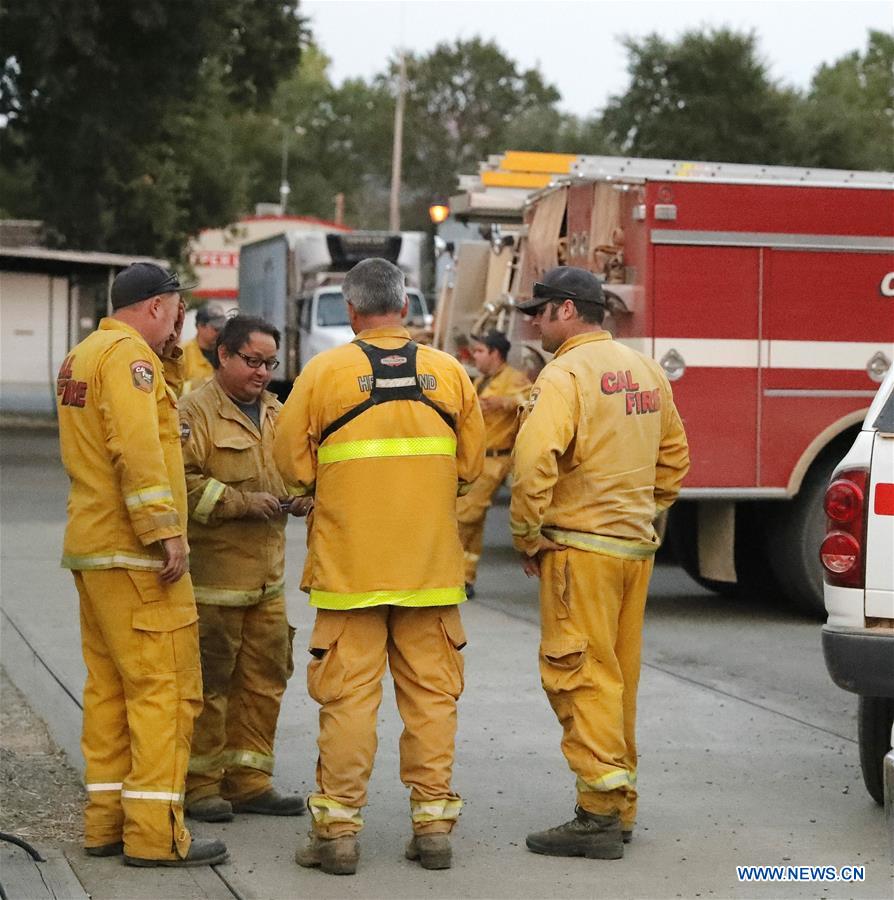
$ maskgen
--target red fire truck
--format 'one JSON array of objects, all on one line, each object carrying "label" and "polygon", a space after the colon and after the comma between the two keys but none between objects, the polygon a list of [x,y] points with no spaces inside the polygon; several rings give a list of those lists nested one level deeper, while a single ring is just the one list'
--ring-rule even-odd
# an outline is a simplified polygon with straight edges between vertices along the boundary
[{"label": "red fire truck", "polygon": [[[892,174],[584,156],[571,165],[571,173],[529,198],[503,309],[529,296],[532,283],[555,264],[584,266],[602,276],[612,308],[608,326],[617,338],[660,361],[671,382],[691,443],[692,469],[669,523],[669,538],[683,567],[700,583],[723,592],[740,586],[786,596],[803,610],[821,617],[824,612],[818,550],[824,530],[823,495],[831,471],[852,443],[867,409],[894,356],[894,178]],[[509,315],[516,337],[527,338],[525,316]]]}]

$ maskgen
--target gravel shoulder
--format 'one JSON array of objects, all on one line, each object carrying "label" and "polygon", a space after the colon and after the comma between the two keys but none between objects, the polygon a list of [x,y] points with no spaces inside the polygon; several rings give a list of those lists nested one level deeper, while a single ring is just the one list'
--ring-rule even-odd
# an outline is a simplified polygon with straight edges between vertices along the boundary
[{"label": "gravel shoulder", "polygon": [[83,841],[82,818],[85,792],[78,773],[68,765],[65,755],[51,739],[44,723],[29,706],[23,694],[11,683],[4,670],[0,669],[0,829],[41,847]]}]

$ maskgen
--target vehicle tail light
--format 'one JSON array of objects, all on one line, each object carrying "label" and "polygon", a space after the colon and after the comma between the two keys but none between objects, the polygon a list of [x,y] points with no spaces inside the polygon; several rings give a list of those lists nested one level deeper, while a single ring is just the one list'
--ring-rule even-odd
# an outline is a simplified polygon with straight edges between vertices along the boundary
[{"label": "vehicle tail light", "polygon": [[824,500],[824,507],[827,517],[827,533],[820,549],[820,557],[826,582],[830,585],[859,588],[864,587],[864,549],[866,530],[866,511],[865,494],[869,473],[865,468],[841,471],[827,489]]}]

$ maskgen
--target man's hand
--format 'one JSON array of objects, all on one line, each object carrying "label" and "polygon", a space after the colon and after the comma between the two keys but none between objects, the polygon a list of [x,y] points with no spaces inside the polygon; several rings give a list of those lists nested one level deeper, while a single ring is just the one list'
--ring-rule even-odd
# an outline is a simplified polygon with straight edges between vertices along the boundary
[{"label": "man's hand", "polygon": [[159,574],[160,579],[163,584],[174,584],[189,570],[189,549],[186,539],[181,536],[161,540],[165,562]]},{"label": "man's hand", "polygon": [[308,515],[314,507],[314,501],[313,497],[297,497],[293,499],[288,511],[292,516],[301,517]]},{"label": "man's hand", "polygon": [[283,514],[283,512],[280,507],[280,502],[278,498],[271,494],[266,492],[246,492],[247,506],[245,513],[243,514],[245,518],[265,520]]},{"label": "man's hand", "polygon": [[503,398],[494,396],[479,399],[479,404],[481,408],[482,412],[496,411],[503,408]]},{"label": "man's hand", "polygon": [[523,552],[519,553],[523,570],[528,577],[540,577],[541,573],[541,566],[542,554],[546,551],[564,551],[566,547],[556,543],[542,535],[539,538],[538,546],[536,552],[532,555]]},{"label": "man's hand", "polygon": [[179,342],[185,320],[186,306],[181,296],[179,303],[178,314],[174,324],[173,330],[165,343],[161,353],[162,358],[169,357]]}]

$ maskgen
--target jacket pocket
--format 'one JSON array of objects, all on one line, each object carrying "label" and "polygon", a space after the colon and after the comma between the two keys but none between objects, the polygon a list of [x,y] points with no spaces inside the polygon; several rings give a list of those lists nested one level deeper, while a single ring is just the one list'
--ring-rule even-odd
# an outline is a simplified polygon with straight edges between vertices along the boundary
[{"label": "jacket pocket", "polygon": [[540,670],[543,689],[550,694],[573,690],[589,685],[587,671],[587,655],[588,639],[575,636],[561,639],[542,642],[540,648]]},{"label": "jacket pocket", "polygon": [[446,643],[446,651],[449,662],[447,690],[454,698],[458,699],[464,688],[464,657],[460,651],[465,647],[467,641],[458,606],[443,607],[440,614],[440,622]]},{"label": "jacket pocket", "polygon": [[207,474],[225,484],[233,484],[257,478],[262,469],[257,458],[258,440],[247,434],[225,434],[214,437],[215,451],[210,470]]},{"label": "jacket pocket", "polygon": [[347,614],[325,610],[319,610],[309,643],[308,649],[312,657],[308,664],[307,673],[308,694],[317,702],[323,704],[335,701],[342,696],[346,675],[346,669],[339,653],[338,642],[347,625]]}]

